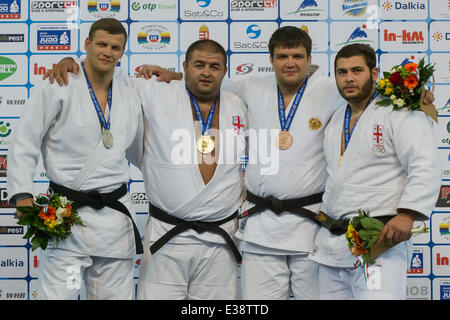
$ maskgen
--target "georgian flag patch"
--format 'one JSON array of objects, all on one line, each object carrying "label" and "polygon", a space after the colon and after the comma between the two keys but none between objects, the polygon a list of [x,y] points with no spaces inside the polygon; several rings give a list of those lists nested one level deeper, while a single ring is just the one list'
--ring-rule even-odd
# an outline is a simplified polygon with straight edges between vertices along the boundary
[{"label": "georgian flag patch", "polygon": [[372,142],[372,150],[375,154],[380,155],[384,154],[385,152],[384,142],[383,131],[383,126],[381,125],[375,124],[373,125]]},{"label": "georgian flag patch", "polygon": [[232,124],[234,128],[234,129],[238,135],[244,132],[245,128],[244,129],[244,124],[240,116],[232,116]]}]

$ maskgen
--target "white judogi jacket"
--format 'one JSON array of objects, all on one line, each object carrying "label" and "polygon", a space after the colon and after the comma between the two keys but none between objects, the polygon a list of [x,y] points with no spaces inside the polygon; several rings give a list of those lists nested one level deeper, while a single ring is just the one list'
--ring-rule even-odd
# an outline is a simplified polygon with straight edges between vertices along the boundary
[{"label": "white judogi jacket", "polygon": [[[417,111],[412,112],[405,109],[394,111],[392,106],[386,107],[375,105],[381,98],[377,97],[366,109],[358,120],[343,158],[341,167],[337,166],[340,154],[341,136],[344,122],[345,108],[336,112],[325,131],[324,147],[327,163],[328,178],[323,199],[323,211],[333,218],[350,218],[356,215],[358,209],[370,210],[371,216],[397,215],[397,208],[410,209],[421,213],[424,219],[429,218],[438,197],[441,181],[439,156],[432,128],[432,121],[423,112]],[[311,257],[320,263],[341,267],[352,267],[356,260],[349,251],[345,235],[335,236],[322,227],[317,236],[315,249]]]},{"label": "white judogi jacket", "polygon": [[[281,129],[278,112],[277,85],[275,76],[257,77],[226,83],[227,88],[242,98],[248,107],[249,130],[249,160],[245,180],[247,189],[257,196],[264,197],[274,196],[279,199],[289,199],[303,197],[324,191],[326,176],[326,165],[323,150],[323,132],[333,112],[344,103],[333,82],[316,71],[309,79],[303,96],[289,130],[293,138],[293,144],[288,150],[280,150],[275,144],[275,138]],[[269,209],[244,219],[236,236],[243,241],[241,245],[242,250],[256,253],[279,254],[308,252],[312,249],[318,225],[306,218],[287,212],[277,215]],[[318,212],[321,204],[315,204],[305,208]],[[287,117],[294,98],[286,110]],[[243,211],[250,207],[247,202],[243,207]]]},{"label": "white judogi jacket", "polygon": [[[220,221],[232,215],[241,206],[243,199],[244,185],[240,162],[240,157],[245,154],[245,131],[243,127],[238,128],[232,124],[238,120],[246,127],[246,117],[243,102],[233,94],[222,90],[220,94],[219,124],[220,136],[220,144],[215,146],[220,158],[213,177],[206,186],[200,172],[198,162],[195,131],[190,99],[187,93],[184,81],[173,81],[169,83],[157,82],[155,76],[149,80],[141,79],[133,79],[136,90],[142,101],[146,131],[144,138],[144,152],[142,170],[147,194],[151,203],[165,212],[175,217],[190,221]],[[186,230],[172,239],[169,243],[193,243],[193,238],[218,243],[226,243],[221,236],[208,232],[200,234],[193,230]],[[156,241],[175,226],[150,217],[151,228],[150,242]],[[236,231],[237,222],[233,220],[222,225],[221,228],[232,234]]]},{"label": "white judogi jacket", "polygon": [[[69,86],[60,87],[57,83],[51,84],[47,81],[41,83],[27,102],[20,126],[16,130],[14,142],[8,154],[8,193],[10,198],[19,193],[33,194],[33,178],[41,152],[48,179],[58,184],[76,190],[87,191],[110,192],[129,182],[130,172],[127,158],[139,166],[142,152],[142,140],[143,130],[142,115],[139,98],[130,87],[115,75],[113,80],[111,118],[111,130],[114,140],[113,148],[106,149],[101,140],[101,125],[89,93],[83,70],[77,75],[69,74]],[[90,207],[85,206],[77,210],[86,227],[79,226],[72,228],[73,236],[59,243],[58,248],[69,250],[84,254],[104,257],[129,258],[135,256],[135,244],[131,220],[122,213],[108,207],[97,211]],[[134,217],[134,211],[128,194],[120,199]]]}]

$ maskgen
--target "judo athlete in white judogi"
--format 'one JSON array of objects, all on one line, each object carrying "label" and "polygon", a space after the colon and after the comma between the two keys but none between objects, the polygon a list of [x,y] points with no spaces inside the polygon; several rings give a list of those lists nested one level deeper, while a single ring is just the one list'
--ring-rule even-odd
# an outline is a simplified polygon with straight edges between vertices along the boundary
[{"label": "judo athlete in white judogi", "polygon": [[[344,102],[330,79],[322,74],[320,69],[307,77],[307,73],[311,59],[311,40],[306,32],[298,28],[289,26],[278,29],[272,36],[269,45],[271,52],[271,61],[275,75],[226,82],[226,88],[241,97],[248,107],[249,131],[249,158],[245,179],[248,191],[247,200],[243,207],[243,211],[253,207],[248,212],[248,217],[242,219],[239,231],[236,236],[240,239],[240,248],[243,252],[243,262],[241,268],[242,295],[244,299],[289,299],[291,291],[295,299],[318,299],[318,265],[307,257],[312,248],[319,225],[306,216],[313,216],[318,213],[326,178],[326,164],[322,146],[324,129],[334,111]],[[275,141],[284,128],[292,139],[286,146],[281,140],[279,148]],[[285,117],[292,120],[290,127],[283,128],[281,120]],[[280,107],[286,116],[279,114]]]},{"label": "judo athlete in white judogi", "polygon": [[[209,40],[199,40],[188,49],[184,63],[185,81],[157,82],[155,77],[149,80],[139,79],[135,81],[136,89],[142,101],[146,131],[144,139],[144,154],[142,170],[148,196],[151,203],[149,219],[146,230],[143,258],[141,264],[137,295],[138,299],[237,299],[237,262],[242,258],[232,239],[237,227],[237,212],[243,201],[244,184],[240,163],[241,155],[245,155],[245,135],[246,117],[243,103],[236,95],[219,89],[226,72],[226,53],[220,45]],[[214,146],[212,149],[208,136],[214,136]],[[210,149],[200,151],[204,147]]]},{"label": "judo athlete in white judogi", "polygon": [[369,281],[364,280],[364,268],[357,267],[359,260],[351,254],[344,235],[333,235],[326,228],[321,228],[317,236],[314,250],[311,254],[311,258],[319,263],[320,299],[406,299],[407,268],[411,258],[411,244],[409,239],[414,220],[425,220],[429,218],[438,197],[440,186],[440,165],[438,153],[432,129],[432,120],[424,112],[404,110],[394,111],[392,106],[387,107],[376,105],[380,98],[375,95],[375,84],[378,74],[375,51],[367,45],[355,44],[343,48],[336,56],[335,65],[336,84],[341,94],[348,102],[348,107],[339,109],[333,116],[325,131],[324,146],[328,174],[322,211],[334,219],[349,219],[357,214],[358,209],[369,210],[371,215],[385,222],[385,226],[378,241],[384,241],[388,245],[396,245],[381,254],[367,270],[370,276]]},{"label": "judo athlete in white judogi", "polygon": [[[67,196],[79,213],[85,226],[72,227],[72,236],[56,245],[50,241],[48,248],[40,254],[39,299],[77,299],[82,280],[85,285],[88,299],[132,299],[134,284],[133,280],[135,251],[142,253],[142,243],[133,220],[134,214],[127,188],[130,175],[128,160],[139,166],[142,152],[142,139],[143,131],[141,107],[138,97],[132,89],[118,77],[114,77],[114,70],[124,51],[127,35],[121,23],[114,19],[101,19],[92,25],[89,37],[84,43],[87,54],[83,72],[69,77],[69,86],[62,87],[45,82],[36,87],[26,106],[21,122],[8,155],[8,193],[17,206],[31,205],[33,190],[33,180],[40,153],[53,191]],[[112,141],[104,136],[108,130],[113,137]],[[93,89],[91,96],[88,86]]]},{"label": "judo athlete in white judogi", "polygon": [[[130,79],[142,102],[145,130],[142,172],[150,205],[150,215],[146,229],[144,253],[141,263],[137,299],[237,299],[237,262],[241,262],[241,256],[233,240],[233,235],[237,229],[237,212],[243,201],[244,184],[240,161],[245,152],[245,138],[246,116],[243,102],[232,93],[220,90],[222,80],[226,73],[226,53],[219,44],[211,40],[201,40],[191,45],[187,52],[184,67],[186,81],[161,82],[163,72],[170,75],[168,79],[181,79],[180,75],[158,67],[161,72],[158,79]],[[78,66],[72,59],[67,58],[60,62],[49,76],[60,84],[67,83],[67,71],[77,72]],[[209,137],[216,140],[212,145]]]}]

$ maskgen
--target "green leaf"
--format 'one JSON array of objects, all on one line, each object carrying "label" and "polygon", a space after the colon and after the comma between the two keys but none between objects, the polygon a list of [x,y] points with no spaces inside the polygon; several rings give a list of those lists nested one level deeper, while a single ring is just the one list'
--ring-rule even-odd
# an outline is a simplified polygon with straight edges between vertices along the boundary
[{"label": "green leaf", "polygon": [[387,106],[391,105],[391,101],[390,98],[386,98],[386,99],[381,100],[375,103],[378,105],[383,106]]}]

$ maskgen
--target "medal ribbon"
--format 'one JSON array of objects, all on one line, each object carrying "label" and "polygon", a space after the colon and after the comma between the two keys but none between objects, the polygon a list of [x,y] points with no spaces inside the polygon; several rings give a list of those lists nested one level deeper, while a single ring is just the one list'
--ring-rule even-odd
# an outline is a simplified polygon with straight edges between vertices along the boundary
[{"label": "medal ribbon", "polygon": [[279,87],[277,87],[278,93],[278,104],[279,116],[281,128],[282,131],[288,131],[290,127],[298,106],[301,100],[305,90],[307,82],[308,82],[308,78],[307,76],[303,84],[299,89],[297,92],[288,115],[287,119],[286,120],[285,112],[285,108],[284,99],[279,89]]},{"label": "medal ribbon", "polygon": [[217,96],[215,101],[213,105],[210,109],[208,116],[205,123],[197,101],[190,91],[186,84],[186,89],[191,100],[193,104],[194,108],[197,118],[197,120],[201,122],[201,131],[202,135],[208,135],[209,131],[211,127],[214,114],[218,97],[219,97],[219,95]]},{"label": "medal ribbon", "polygon": [[[362,115],[357,119],[353,127],[353,129],[350,133],[350,127],[351,109],[349,105],[347,105],[344,121],[344,129],[345,147],[344,149],[345,151],[348,145],[352,134],[355,128],[357,123],[361,117]],[[376,90],[369,99],[363,111],[364,113],[364,111],[371,102],[377,97],[378,93]]]},{"label": "medal ribbon", "polygon": [[102,111],[99,103],[96,97],[94,90],[93,90],[89,80],[86,73],[84,62],[81,63],[84,72],[92,102],[93,102],[96,111],[103,128],[106,130],[110,130],[110,117],[112,102],[112,81],[110,87],[108,90],[107,102],[109,110],[109,112],[108,121],[106,121],[105,117]]}]

